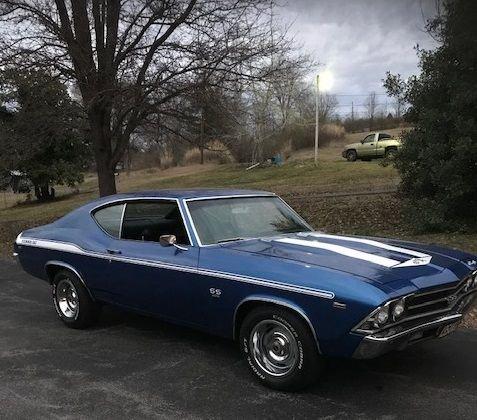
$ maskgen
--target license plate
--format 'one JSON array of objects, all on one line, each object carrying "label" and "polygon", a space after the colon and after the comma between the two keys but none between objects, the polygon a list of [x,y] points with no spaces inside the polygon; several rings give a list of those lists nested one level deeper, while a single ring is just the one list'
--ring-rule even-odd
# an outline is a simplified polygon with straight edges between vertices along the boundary
[{"label": "license plate", "polygon": [[448,335],[457,329],[458,325],[457,321],[456,323],[455,323],[441,327],[438,331],[437,334],[438,337],[444,337]]}]

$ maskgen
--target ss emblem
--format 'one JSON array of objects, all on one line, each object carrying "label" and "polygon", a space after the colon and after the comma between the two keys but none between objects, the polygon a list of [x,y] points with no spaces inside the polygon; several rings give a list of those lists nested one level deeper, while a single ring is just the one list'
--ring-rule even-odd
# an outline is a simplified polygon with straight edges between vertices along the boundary
[{"label": "ss emblem", "polygon": [[214,288],[210,288],[209,291],[212,297],[218,298],[220,297],[222,293],[221,289]]}]

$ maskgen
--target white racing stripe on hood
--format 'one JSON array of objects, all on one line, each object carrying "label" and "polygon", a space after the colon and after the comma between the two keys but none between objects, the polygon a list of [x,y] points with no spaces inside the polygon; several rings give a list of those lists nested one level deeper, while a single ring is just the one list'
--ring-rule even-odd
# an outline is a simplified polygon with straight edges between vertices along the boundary
[{"label": "white racing stripe on hood", "polygon": [[429,255],[416,251],[391,245],[373,240],[361,238],[357,238],[344,236],[324,234],[320,233],[307,233],[302,236],[310,236],[320,238],[333,239],[345,241],[361,243],[365,244],[379,248],[397,252],[400,253],[409,255],[420,258],[424,258],[429,257]]},{"label": "white racing stripe on hood", "polygon": [[323,249],[343,255],[349,257],[362,260],[389,268],[399,265],[401,261],[396,260],[368,253],[338,245],[330,244],[322,242],[290,238],[285,238],[281,239],[277,239],[276,242],[285,243],[302,246]]}]

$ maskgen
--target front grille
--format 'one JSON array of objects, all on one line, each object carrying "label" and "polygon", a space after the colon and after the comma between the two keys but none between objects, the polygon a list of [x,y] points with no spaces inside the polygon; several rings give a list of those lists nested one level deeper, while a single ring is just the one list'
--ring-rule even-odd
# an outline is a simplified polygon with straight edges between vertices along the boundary
[{"label": "front grille", "polygon": [[406,305],[406,318],[411,318],[453,311],[460,311],[466,304],[467,299],[463,298],[476,289],[469,288],[467,284],[468,277],[463,280],[447,286],[444,288],[440,287],[423,292],[408,296],[405,301]]}]

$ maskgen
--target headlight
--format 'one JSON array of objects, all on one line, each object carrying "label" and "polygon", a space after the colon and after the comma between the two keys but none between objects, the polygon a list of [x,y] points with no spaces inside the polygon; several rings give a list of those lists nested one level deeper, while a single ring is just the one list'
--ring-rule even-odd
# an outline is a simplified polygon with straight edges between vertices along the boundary
[{"label": "headlight", "polygon": [[402,298],[401,300],[397,302],[394,306],[392,311],[394,319],[396,319],[398,318],[404,313],[405,309],[404,301]]},{"label": "headlight", "polygon": [[470,290],[475,284],[475,277],[470,276],[466,281],[464,287],[464,291],[466,292]]},{"label": "headlight", "polygon": [[389,311],[387,306],[386,306],[384,307],[383,307],[376,313],[375,318],[375,325],[378,326],[382,326],[388,321],[389,317]]},{"label": "headlight", "polygon": [[390,301],[374,310],[374,311],[357,326],[352,330],[356,332],[365,333],[375,332],[386,327],[391,325],[404,315],[406,310],[405,307],[405,299],[403,298]]}]

